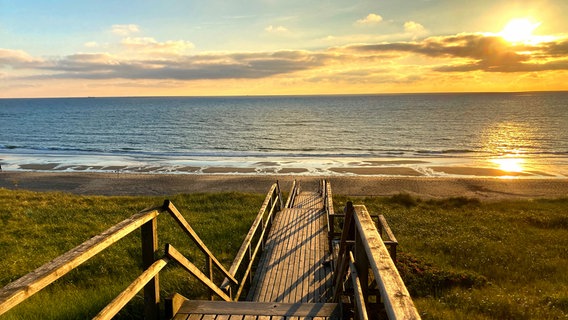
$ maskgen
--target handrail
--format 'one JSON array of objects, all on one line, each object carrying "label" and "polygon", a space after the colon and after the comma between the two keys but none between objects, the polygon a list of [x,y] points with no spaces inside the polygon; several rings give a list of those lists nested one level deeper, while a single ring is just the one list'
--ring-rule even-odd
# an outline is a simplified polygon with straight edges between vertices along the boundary
[{"label": "handrail", "polygon": [[284,207],[285,208],[291,208],[295,205],[294,204],[296,197],[300,192],[300,183],[295,180],[294,180],[291,186],[288,198]]},{"label": "handrail", "polygon": [[[387,249],[369,213],[364,205],[353,206],[349,201],[346,207],[346,218],[338,258],[340,263],[334,275],[336,289],[333,300],[338,301],[342,293],[341,289],[348,267],[351,261],[356,270],[363,272],[359,276],[363,294],[367,293],[370,289],[368,281],[368,270],[371,270],[378,288],[388,319],[421,319],[404,283],[401,278]],[[350,261],[352,255],[350,251],[354,251],[356,260]],[[360,313],[360,320],[365,315]]]},{"label": "handrail", "polygon": [[10,283],[0,290],[0,316],[15,306],[39,291],[113,244],[158,216],[160,213],[161,208],[153,208],[141,212],[117,224],[100,234],[88,240],[71,250],[18,279]]},{"label": "handrail", "polygon": [[335,217],[333,203],[331,185],[328,181],[322,180],[323,187],[324,201],[324,206],[326,214],[327,222],[328,242],[328,246],[329,252],[333,252],[333,241],[335,234]]},{"label": "handrail", "polygon": [[[280,210],[282,196],[278,183],[274,183],[271,187],[263,203],[236,256],[228,272],[232,277],[236,277],[238,273],[244,265],[243,265],[248,252],[248,263],[238,284],[235,294],[233,294],[233,289],[228,278],[224,280],[220,287],[235,301],[239,299],[245,287],[246,281],[250,274],[259,252],[265,241],[268,234],[268,230],[272,224],[273,217],[276,212]],[[256,244],[252,244],[255,239],[257,240]]]},{"label": "handrail", "polygon": [[136,279],[110,303],[92,319],[101,320],[112,319],[145,285],[149,282],[166,266],[169,261],[169,258],[163,258],[158,260],[147,269]]},{"label": "handrail", "polygon": [[357,269],[355,265],[355,260],[352,252],[349,252],[349,267],[352,281],[354,290],[354,295],[357,308],[356,313],[358,319],[363,320],[368,320],[368,316],[366,306],[365,299],[361,283]]},{"label": "handrail", "polygon": [[[229,271],[219,262],[199,237],[187,221],[170,201],[166,200],[162,206],[144,210],[124,220],[51,261],[0,289],[0,316],[39,291],[121,239],[138,229],[142,229],[142,256],[145,269],[138,277],[97,315],[95,319],[110,319],[115,315],[143,288],[145,297],[145,319],[159,319],[159,311],[158,304],[160,300],[158,277],[159,272],[172,260],[177,262],[211,290],[215,294],[227,301],[233,300],[231,296],[213,282],[213,265],[225,276],[223,284],[227,286],[235,285],[239,287],[235,300],[237,300],[244,287],[245,281],[252,268],[254,260],[267,235],[267,230],[270,226],[274,213],[282,207],[282,197],[278,183],[274,183],[271,188],[254,223]],[[201,271],[170,244],[166,244],[166,256],[159,259],[154,258],[158,250],[157,231],[157,217],[164,212],[168,212],[206,257],[210,275],[205,275]],[[262,231],[242,280],[238,281],[235,276],[247,250],[251,252],[251,242],[262,224]]]}]

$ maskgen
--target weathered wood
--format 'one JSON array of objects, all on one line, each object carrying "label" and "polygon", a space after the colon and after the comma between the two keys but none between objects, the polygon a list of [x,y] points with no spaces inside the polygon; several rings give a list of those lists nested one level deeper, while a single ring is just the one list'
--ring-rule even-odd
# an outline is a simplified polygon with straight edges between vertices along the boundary
[{"label": "weathered wood", "polygon": [[[275,192],[277,185],[273,184],[270,189],[258,213],[241,246],[228,272],[234,277],[240,268],[242,263],[245,258],[248,251],[252,244],[253,239],[258,229],[262,224],[263,217],[265,213],[267,207],[273,193]],[[228,290],[230,284],[227,278],[222,282],[221,288]]]},{"label": "weathered wood", "polygon": [[209,279],[207,275],[203,274],[199,269],[172,246],[169,244],[167,244],[166,249],[166,255],[177,262],[189,272],[210,289],[214,291],[214,293],[226,301],[231,301],[231,298],[222,290]]},{"label": "weathered wood", "polygon": [[178,293],[174,293],[171,297],[166,299],[165,302],[165,315],[167,319],[170,319],[174,317],[178,312],[181,307],[185,301],[190,300]]},{"label": "weathered wood", "polygon": [[355,265],[355,260],[352,252],[349,252],[349,266],[354,292],[354,296],[356,304],[357,310],[356,314],[356,318],[360,320],[368,320],[367,309],[366,310],[365,297],[357,269]]},{"label": "weathered wood", "polygon": [[235,284],[238,284],[238,282],[230,272],[226,270],[224,266],[218,261],[205,244],[174,205],[169,200],[165,200],[163,207],[171,214],[174,219],[198,247],[214,264],[229,280]]},{"label": "weathered wood", "polygon": [[391,258],[389,253],[380,236],[365,206],[355,206],[355,223],[360,236],[366,241],[361,241],[369,259],[370,269],[372,269],[381,294],[389,319],[421,319],[408,292]]},{"label": "weathered wood", "polygon": [[339,309],[337,304],[333,303],[284,303],[262,302],[251,302],[245,301],[237,302],[209,301],[191,300],[183,303],[177,314],[228,315],[277,316],[290,317],[337,317]]},{"label": "weathered wood", "polygon": [[396,260],[396,253],[398,242],[393,233],[386,219],[383,215],[379,215],[378,217],[381,228],[386,234],[387,240],[382,241],[388,246],[391,257],[395,262]]},{"label": "weathered wood", "polygon": [[331,290],[331,269],[325,271],[322,263],[326,261],[327,253],[325,246],[327,238],[325,224],[325,218],[324,203],[321,194],[314,192],[302,192],[296,198],[294,208],[285,209],[277,215],[267,240],[265,250],[259,263],[255,277],[247,299],[256,301],[289,302],[325,302]]},{"label": "weathered wood", "polygon": [[103,250],[140,227],[147,222],[158,216],[161,208],[154,208],[139,213],[117,224],[100,234],[86,241],[80,245],[31,272],[6,286],[0,290],[0,315],[6,312],[21,302],[69,272]]},{"label": "weathered wood", "polygon": [[[154,264],[158,248],[157,217],[145,223],[141,228],[142,248],[142,258],[144,271]],[[145,319],[159,319],[159,305],[160,299],[159,276],[160,275],[156,274],[153,278],[148,281],[144,287],[144,311]]]},{"label": "weathered wood", "polygon": [[111,319],[149,282],[153,280],[158,273],[168,264],[168,258],[163,258],[156,261],[150,266],[136,279],[97,315],[92,319],[100,320]]}]

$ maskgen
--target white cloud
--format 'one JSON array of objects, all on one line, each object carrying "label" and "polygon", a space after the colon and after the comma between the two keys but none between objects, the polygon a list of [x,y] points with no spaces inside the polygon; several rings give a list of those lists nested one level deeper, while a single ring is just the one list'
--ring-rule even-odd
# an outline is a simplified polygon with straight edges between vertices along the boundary
[{"label": "white cloud", "polygon": [[122,25],[116,24],[111,27],[111,32],[117,35],[122,36],[128,36],[134,33],[136,33],[140,32],[140,29],[138,25],[134,24],[124,24]]},{"label": "white cloud", "polygon": [[91,42],[86,42],[84,45],[85,47],[90,48],[96,48],[100,46],[97,42],[93,41],[89,41]]},{"label": "white cloud", "polygon": [[127,37],[122,40],[122,44],[125,48],[136,51],[139,53],[151,54],[168,55],[181,55],[194,48],[194,44],[188,41],[181,40],[173,41],[159,42],[151,37]]},{"label": "white cloud", "polygon": [[404,23],[404,26],[405,32],[411,36],[413,40],[417,39],[419,37],[426,35],[428,32],[426,28],[422,25],[419,23],[412,21],[408,21]]},{"label": "white cloud", "polygon": [[369,26],[376,25],[383,21],[383,17],[377,14],[371,13],[372,14],[368,14],[365,18],[357,20],[355,23],[355,25],[364,26]]},{"label": "white cloud", "polygon": [[285,27],[281,26],[277,26],[269,25],[269,26],[265,28],[265,32],[266,31],[270,33],[285,33],[290,31]]}]

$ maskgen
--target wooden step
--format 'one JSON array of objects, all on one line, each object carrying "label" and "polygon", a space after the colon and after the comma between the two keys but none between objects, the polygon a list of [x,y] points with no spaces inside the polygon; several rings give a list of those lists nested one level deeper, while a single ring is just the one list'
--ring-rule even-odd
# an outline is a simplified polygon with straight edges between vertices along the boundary
[{"label": "wooden step", "polygon": [[206,319],[211,320],[271,320],[280,319],[278,320],[297,318],[320,320],[331,320],[340,319],[339,305],[335,303],[289,303],[255,302],[243,301],[236,302],[193,300],[184,300],[173,319],[178,320],[202,320]]}]

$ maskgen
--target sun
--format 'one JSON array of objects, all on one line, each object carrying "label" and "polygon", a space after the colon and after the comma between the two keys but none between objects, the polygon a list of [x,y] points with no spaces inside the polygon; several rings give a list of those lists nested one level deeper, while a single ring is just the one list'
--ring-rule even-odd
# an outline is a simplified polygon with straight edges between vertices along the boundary
[{"label": "sun", "polygon": [[531,42],[533,36],[532,34],[534,30],[540,26],[541,22],[534,22],[528,18],[517,18],[510,20],[507,24],[499,34],[502,38],[511,43],[526,43]]}]

